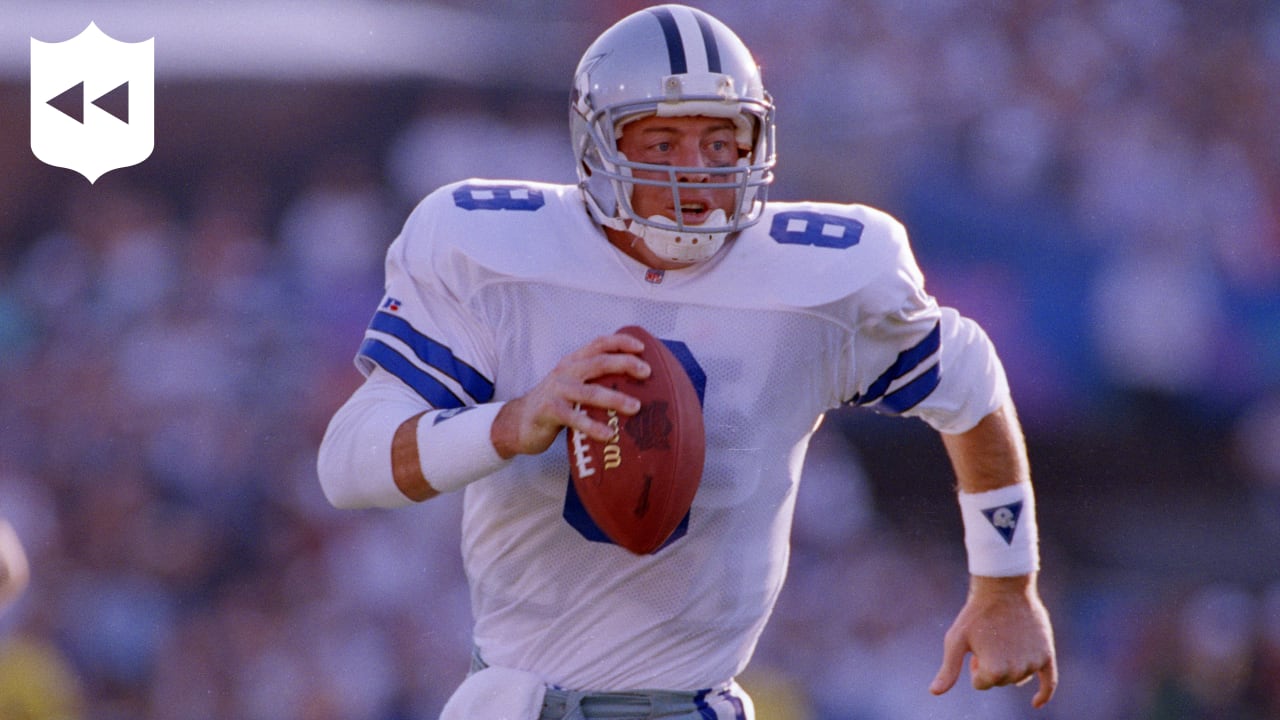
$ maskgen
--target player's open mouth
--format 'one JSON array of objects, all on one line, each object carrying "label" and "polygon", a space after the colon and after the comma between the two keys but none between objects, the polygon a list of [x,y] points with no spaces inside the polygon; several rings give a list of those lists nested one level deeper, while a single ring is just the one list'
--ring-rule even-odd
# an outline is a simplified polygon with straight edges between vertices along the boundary
[{"label": "player's open mouth", "polygon": [[700,224],[706,221],[709,214],[709,208],[705,203],[691,202],[681,204],[680,209],[681,218],[685,224]]}]

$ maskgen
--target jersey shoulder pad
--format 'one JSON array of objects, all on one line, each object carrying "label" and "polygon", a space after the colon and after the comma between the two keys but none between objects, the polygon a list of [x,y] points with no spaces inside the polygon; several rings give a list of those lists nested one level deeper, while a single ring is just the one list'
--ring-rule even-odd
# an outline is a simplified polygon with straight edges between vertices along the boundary
[{"label": "jersey shoulder pad", "polygon": [[762,220],[742,235],[743,247],[734,255],[742,270],[764,284],[777,288],[793,304],[811,306],[840,300],[896,278],[907,277],[922,285],[923,281],[910,250],[905,227],[888,213],[863,205],[809,202],[770,202]]},{"label": "jersey shoulder pad", "polygon": [[554,230],[573,219],[575,209],[579,215],[586,214],[575,187],[527,181],[478,179],[472,178],[442,186],[425,197],[411,213],[398,240],[406,257],[415,261],[428,262],[446,252],[456,252],[480,261],[531,256],[527,251],[528,238],[560,237]]},{"label": "jersey shoulder pad", "polygon": [[757,227],[774,243],[784,246],[804,246],[837,250],[850,249],[860,245],[864,253],[868,247],[892,246],[906,242],[906,233],[902,224],[888,213],[865,205],[822,202],[771,202]]}]

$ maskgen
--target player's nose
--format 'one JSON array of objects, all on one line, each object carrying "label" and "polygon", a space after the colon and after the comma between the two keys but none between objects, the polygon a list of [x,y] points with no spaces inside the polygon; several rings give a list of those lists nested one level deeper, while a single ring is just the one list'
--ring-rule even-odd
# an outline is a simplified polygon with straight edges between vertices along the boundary
[{"label": "player's nose", "polygon": [[711,175],[703,170],[711,166],[709,159],[700,147],[684,148],[678,161],[681,168],[677,178],[680,182],[699,183],[710,182]]}]

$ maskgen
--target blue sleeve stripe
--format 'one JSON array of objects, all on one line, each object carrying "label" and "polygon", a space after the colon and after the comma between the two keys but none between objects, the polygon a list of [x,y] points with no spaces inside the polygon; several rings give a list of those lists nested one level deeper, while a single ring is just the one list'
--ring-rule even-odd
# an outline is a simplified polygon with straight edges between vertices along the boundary
[{"label": "blue sleeve stripe", "polygon": [[926,398],[938,385],[940,381],[940,363],[936,363],[926,371],[899,389],[888,395],[881,401],[880,405],[896,413],[903,413],[914,407]]},{"label": "blue sleeve stripe", "polygon": [[851,402],[860,405],[866,405],[877,401],[883,396],[893,382],[909,373],[930,357],[937,353],[940,347],[940,322],[936,322],[929,334],[914,346],[900,353],[895,361],[868,389],[867,394],[855,396]]},{"label": "blue sleeve stripe", "polygon": [[414,329],[407,321],[400,317],[383,311],[377,311],[370,323],[371,329],[391,335],[406,344],[426,364],[438,370],[457,382],[478,404],[492,400],[494,393],[493,383],[468,364],[458,359],[448,347],[433,340]]},{"label": "blue sleeve stripe", "polygon": [[359,355],[366,357],[375,362],[385,370],[396,376],[415,391],[435,409],[462,408],[466,404],[438,380],[419,368],[390,346],[376,339],[366,338],[359,349]]}]

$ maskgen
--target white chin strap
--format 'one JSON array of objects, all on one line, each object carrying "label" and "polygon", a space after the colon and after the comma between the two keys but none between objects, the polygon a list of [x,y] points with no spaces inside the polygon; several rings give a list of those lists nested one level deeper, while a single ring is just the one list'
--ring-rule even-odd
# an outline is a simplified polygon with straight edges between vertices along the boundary
[{"label": "white chin strap", "polygon": [[[688,227],[682,231],[674,227],[660,227],[673,223],[670,219],[660,215],[655,215],[648,218],[648,223],[632,221],[627,230],[644,242],[649,249],[662,259],[673,262],[690,263],[705,261],[714,255],[723,244],[727,234],[723,232],[711,233],[703,233],[693,232],[697,227]],[[724,227],[727,222],[727,216],[723,209],[715,209],[703,224],[713,227]]]}]

